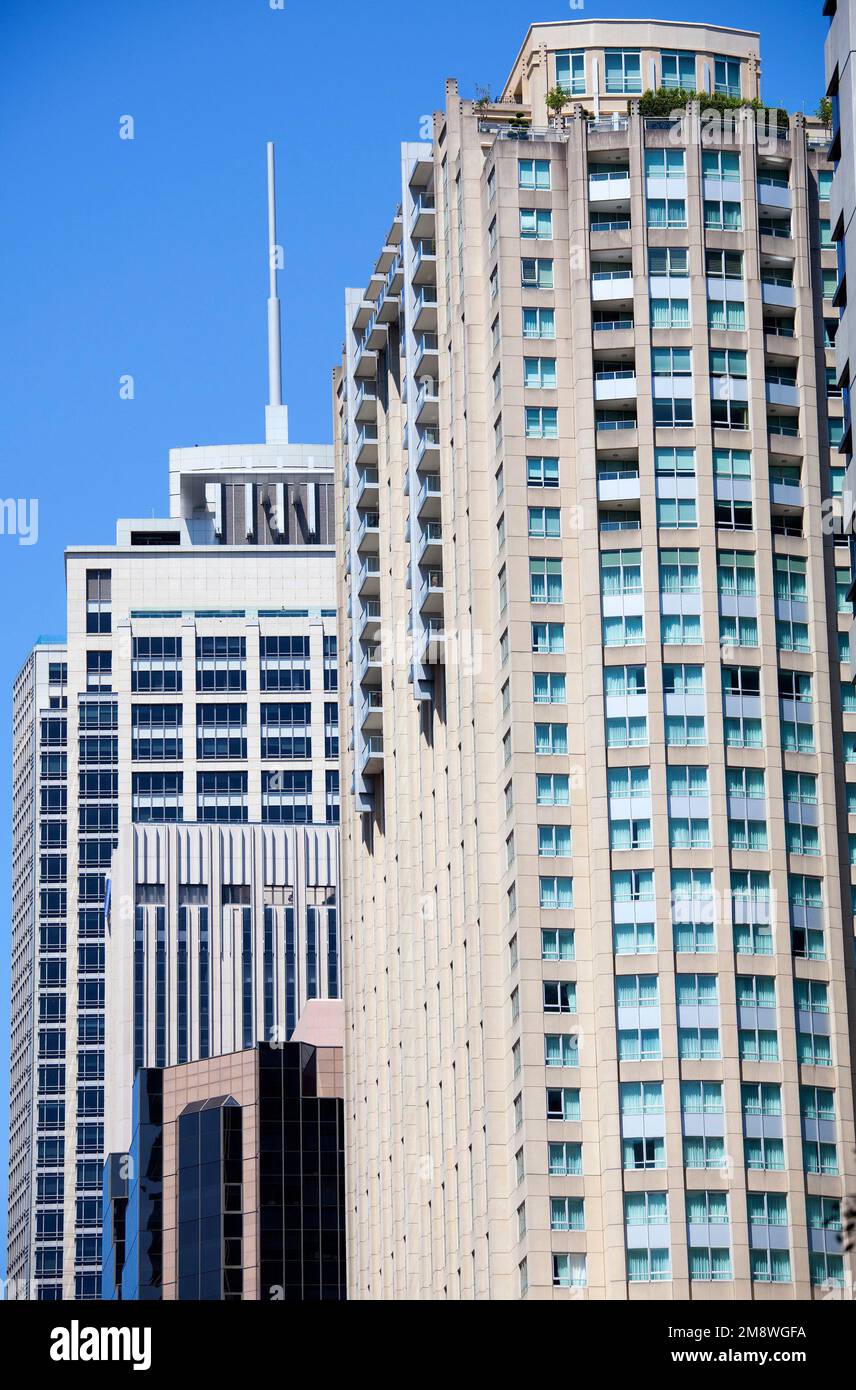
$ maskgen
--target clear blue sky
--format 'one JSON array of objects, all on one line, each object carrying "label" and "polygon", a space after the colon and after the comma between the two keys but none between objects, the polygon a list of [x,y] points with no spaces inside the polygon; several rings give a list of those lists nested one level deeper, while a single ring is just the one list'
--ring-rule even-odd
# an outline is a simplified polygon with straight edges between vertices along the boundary
[{"label": "clear blue sky", "polygon": [[[330,373],[343,337],[343,287],[365,284],[398,198],[398,142],[419,137],[419,118],[442,103],[445,77],[456,76],[465,95],[479,83],[499,91],[530,22],[565,18],[646,17],[715,21],[761,31],[764,97],[796,109],[814,110],[823,89],[821,0],[606,3],[588,0],[581,11],[555,0],[543,7],[519,0],[432,0],[424,6],[375,0],[321,5],[287,0],[281,10],[262,0],[3,0],[0,18],[0,159],[4,188],[0,240],[5,328],[0,341],[0,377],[4,426],[0,449],[0,497],[39,497],[39,542],[29,548],[0,535],[0,588],[4,611],[0,674],[0,1170],[5,1188],[8,1056],[10,688],[35,635],[64,632],[63,547],[70,543],[112,541],[116,516],[162,515],[167,507],[167,449],[179,445],[261,439],[265,390],[266,239],[264,141],[277,141],[281,241],[287,250],[283,284],[285,391],[293,439],[319,443],[331,438]],[[119,377],[134,375],[134,401],[119,400]],[[135,118],[135,140],[118,139],[123,115]]]}]

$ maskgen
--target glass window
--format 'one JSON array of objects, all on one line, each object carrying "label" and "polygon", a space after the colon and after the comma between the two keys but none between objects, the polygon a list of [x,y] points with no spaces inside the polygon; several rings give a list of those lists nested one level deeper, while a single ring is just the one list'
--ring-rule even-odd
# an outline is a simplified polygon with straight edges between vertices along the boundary
[{"label": "glass window", "polygon": [[570,95],[581,95],[585,93],[586,87],[584,54],[583,50],[557,52],[555,56],[555,63],[556,85]]},{"label": "glass window", "polygon": [[521,189],[549,189],[551,185],[550,172],[550,161],[538,159],[519,159],[518,164],[518,184]]},{"label": "glass window", "polygon": [[641,73],[641,62],[639,50],[607,49],[605,53],[605,80],[606,92],[612,94],[640,94],[642,90]]},{"label": "glass window", "polygon": [[696,53],[685,51],[662,51],[661,56],[661,86],[665,88],[692,91],[696,91]]}]

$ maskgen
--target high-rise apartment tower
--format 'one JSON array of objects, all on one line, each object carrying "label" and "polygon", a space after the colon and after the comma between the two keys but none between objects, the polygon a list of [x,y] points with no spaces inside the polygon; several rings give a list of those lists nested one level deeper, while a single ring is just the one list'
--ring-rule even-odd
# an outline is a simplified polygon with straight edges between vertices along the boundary
[{"label": "high-rise apartment tower", "polygon": [[[829,213],[830,234],[837,250],[838,280],[834,300],[841,319],[835,342],[835,381],[842,394],[844,404],[843,435],[840,446],[846,469],[843,490],[842,507],[844,530],[850,536],[851,560],[856,559],[853,536],[856,513],[856,471],[853,466],[853,445],[850,403],[852,364],[856,363],[856,330],[852,315],[847,312],[847,261],[856,258],[856,80],[854,74],[853,56],[856,39],[856,5],[850,0],[826,0],[822,10],[829,18],[829,28],[825,43],[825,65],[832,131],[828,155],[834,166]],[[851,656],[851,670],[856,675],[856,665]],[[851,592],[851,600],[856,599],[855,587]],[[852,573],[856,577],[856,564],[852,564]]]},{"label": "high-rise apartment tower", "polygon": [[840,1291],[848,1276],[840,1238],[840,1201],[855,1188],[852,1073],[854,988],[849,813],[856,810],[856,720],[847,664],[847,552],[835,525],[843,412],[833,368],[835,255],[830,243],[828,137],[816,122],[759,111],[759,37],[716,25],[586,20],[531,26],[499,99],[464,100],[450,81],[429,142],[401,147],[401,198],[366,290],[347,292],[345,353],[334,377],[343,700],[343,850],[350,1297],[807,1298]]}]

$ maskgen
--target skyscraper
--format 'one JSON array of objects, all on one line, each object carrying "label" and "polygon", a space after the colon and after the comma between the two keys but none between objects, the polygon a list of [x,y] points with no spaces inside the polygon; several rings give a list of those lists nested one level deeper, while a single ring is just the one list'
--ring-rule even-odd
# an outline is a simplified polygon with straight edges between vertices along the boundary
[{"label": "skyscraper", "polygon": [[54,1287],[61,1262],[61,1203],[65,1076],[67,772],[66,653],[62,639],[40,638],[22,667],[13,690],[12,925],[9,1189],[8,1197],[7,1284],[9,1297],[40,1296],[39,1289]]},{"label": "skyscraper", "polygon": [[[101,1195],[104,1152],[122,1153],[131,1142],[133,1076],[140,1067],[164,1068],[290,1037],[306,999],[338,996],[338,737],[332,452],[329,446],[291,444],[281,395],[272,154],[269,148],[270,284],[268,315],[270,386],[265,442],[171,450],[168,517],[118,521],[115,545],[75,545],[66,554],[68,634],[63,693],[69,704],[63,772],[69,790],[62,824],[73,827],[61,857],[41,861],[62,876],[49,897],[68,948],[44,992],[45,1044],[56,1049],[57,1099],[44,1108],[59,1136],[43,1155],[50,1158],[50,1209],[29,1233],[37,1267],[53,1273],[32,1292],[40,1298],[98,1298],[101,1291]],[[21,870],[20,921],[36,927],[36,882]],[[22,762],[32,741],[32,700],[25,696],[17,734]],[[40,789],[22,775],[20,800]]]},{"label": "skyscraper", "polygon": [[[847,288],[846,269],[849,249],[852,262],[856,211],[856,88],[854,84],[853,56],[856,24],[856,8],[851,0],[825,0],[823,11],[829,18],[829,29],[825,43],[825,69],[831,110],[832,132],[828,155],[835,169],[830,196],[829,221],[830,235],[835,245],[838,263],[838,281],[834,301],[841,317],[835,344],[835,380],[844,397],[843,436],[840,445],[846,469],[842,504],[844,528],[851,539],[851,560],[854,560],[853,533],[856,516],[856,474],[853,467],[852,421],[850,411],[851,365],[856,359],[853,317],[847,313]],[[856,563],[852,563],[851,572],[856,577]],[[851,671],[856,671],[851,659]],[[851,590],[851,601],[856,594]]]},{"label": "skyscraper", "polygon": [[830,243],[827,137],[817,123],[759,110],[759,36],[713,25],[589,20],[531,26],[499,99],[464,100],[450,81],[429,142],[401,146],[401,198],[366,289],[347,291],[344,354],[334,382],[345,799],[342,828],[350,1290],[353,1297],[810,1298],[845,1285],[839,1202],[854,1187],[852,810],[856,723],[847,663],[848,552],[828,514],[840,511],[842,408],[833,370],[835,255]]}]

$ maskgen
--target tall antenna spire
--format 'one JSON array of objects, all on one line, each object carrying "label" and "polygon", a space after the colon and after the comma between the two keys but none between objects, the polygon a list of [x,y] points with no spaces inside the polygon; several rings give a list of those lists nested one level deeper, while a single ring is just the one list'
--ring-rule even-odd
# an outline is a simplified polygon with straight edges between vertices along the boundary
[{"label": "tall antenna spire", "polygon": [[265,409],[265,442],[286,444],[288,440],[288,423],[287,408],[282,404],[280,303],[277,293],[277,272],[280,262],[280,250],[276,236],[275,171],[274,144],[268,141],[267,148],[268,242],[269,296],[267,301],[268,315],[268,352],[269,402]]},{"label": "tall antenna spire", "polygon": [[281,339],[280,304],[277,294],[277,262],[279,253],[276,237],[275,174],[274,142],[267,142],[268,243],[269,265],[268,333],[269,405],[277,407],[282,406],[281,375]]}]

